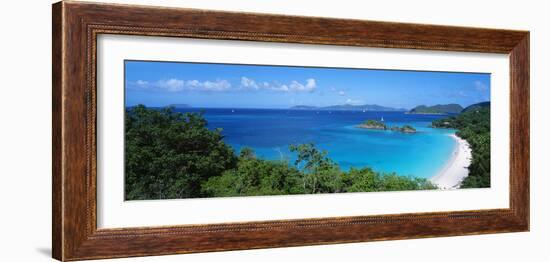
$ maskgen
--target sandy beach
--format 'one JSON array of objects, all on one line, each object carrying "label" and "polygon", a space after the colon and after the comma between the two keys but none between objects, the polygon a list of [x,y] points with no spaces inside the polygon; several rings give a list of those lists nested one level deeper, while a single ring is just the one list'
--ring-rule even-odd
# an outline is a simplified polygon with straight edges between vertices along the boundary
[{"label": "sandy beach", "polygon": [[430,181],[437,185],[441,189],[451,189],[458,188],[461,182],[468,174],[468,166],[470,165],[472,156],[470,147],[468,143],[464,140],[454,134],[449,134],[455,140],[458,145],[455,149],[451,158],[436,176],[432,177]]}]

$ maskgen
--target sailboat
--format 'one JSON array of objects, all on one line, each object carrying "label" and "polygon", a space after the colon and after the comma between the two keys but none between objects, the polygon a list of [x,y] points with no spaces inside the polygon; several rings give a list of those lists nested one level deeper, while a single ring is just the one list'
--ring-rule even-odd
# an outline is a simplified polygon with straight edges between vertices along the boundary
[{"label": "sailboat", "polygon": [[384,122],[384,118],[382,116],[381,118],[381,122]]}]

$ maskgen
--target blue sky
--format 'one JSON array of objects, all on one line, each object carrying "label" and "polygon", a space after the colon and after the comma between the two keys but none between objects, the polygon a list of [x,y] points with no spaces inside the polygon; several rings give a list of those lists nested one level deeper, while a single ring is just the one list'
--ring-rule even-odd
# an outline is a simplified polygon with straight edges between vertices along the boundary
[{"label": "blue sky", "polygon": [[375,104],[392,107],[409,109],[419,105],[428,105],[457,103],[463,106],[490,100],[490,74],[381,70],[274,66],[165,62],[125,61],[125,92],[126,106],[141,104],[154,107],[172,104],[187,104],[194,107],[257,108],[286,108],[297,105],[325,106],[343,104]]}]

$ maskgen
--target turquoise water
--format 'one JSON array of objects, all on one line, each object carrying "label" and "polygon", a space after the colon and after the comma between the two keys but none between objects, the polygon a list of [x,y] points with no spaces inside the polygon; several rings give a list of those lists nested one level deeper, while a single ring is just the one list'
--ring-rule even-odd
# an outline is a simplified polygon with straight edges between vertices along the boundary
[{"label": "turquoise water", "polygon": [[[360,168],[367,166],[382,172],[395,172],[400,175],[408,175],[427,178],[434,176],[446,163],[451,156],[456,144],[453,138],[448,136],[453,130],[436,129],[428,127],[431,121],[445,117],[436,115],[412,115],[401,112],[320,111],[308,110],[262,109],[177,109],[181,112],[195,112],[202,111],[209,124],[209,128],[222,128],[225,141],[237,151],[246,146],[254,149],[258,157],[266,159],[282,159],[293,160],[295,156],[288,149],[289,144],[313,143],[319,148],[328,151],[328,156],[340,165],[343,170],[348,170],[352,167]],[[418,129],[416,134],[407,134],[396,132],[360,129],[354,126],[368,119],[381,120],[382,116],[387,126],[402,125],[410,125]]]}]

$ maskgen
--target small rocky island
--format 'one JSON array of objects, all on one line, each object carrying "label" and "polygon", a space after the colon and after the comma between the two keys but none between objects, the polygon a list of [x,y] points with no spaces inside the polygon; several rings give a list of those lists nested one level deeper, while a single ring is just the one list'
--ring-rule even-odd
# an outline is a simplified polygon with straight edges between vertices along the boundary
[{"label": "small rocky island", "polygon": [[405,133],[416,133],[416,129],[413,127],[409,125],[405,125],[401,127],[397,126],[387,127],[383,122],[374,120],[368,120],[356,126],[359,128],[367,129],[380,130],[386,130]]}]

